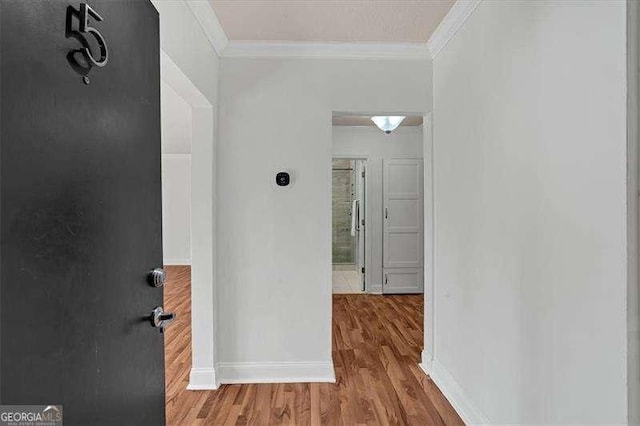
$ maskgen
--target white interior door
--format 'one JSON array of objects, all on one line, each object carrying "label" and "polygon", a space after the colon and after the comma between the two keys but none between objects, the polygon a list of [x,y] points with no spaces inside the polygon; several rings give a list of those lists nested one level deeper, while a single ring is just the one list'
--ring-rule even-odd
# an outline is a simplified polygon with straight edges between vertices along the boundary
[{"label": "white interior door", "polygon": [[384,272],[383,293],[423,293],[423,159],[393,159],[385,162],[384,169],[384,183],[383,187],[384,201],[383,267]]}]

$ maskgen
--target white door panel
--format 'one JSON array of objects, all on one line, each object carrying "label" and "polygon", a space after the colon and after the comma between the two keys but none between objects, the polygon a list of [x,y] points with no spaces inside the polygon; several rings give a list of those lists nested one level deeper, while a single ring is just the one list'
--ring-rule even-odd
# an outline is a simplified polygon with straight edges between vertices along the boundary
[{"label": "white door panel", "polygon": [[388,215],[388,226],[396,230],[419,232],[421,225],[421,212],[420,199],[390,199],[388,202]]},{"label": "white door panel", "polygon": [[[390,160],[387,165],[386,171],[388,172],[388,181],[389,185],[388,189],[390,193],[399,196],[403,194],[407,194],[411,195],[420,193],[421,184],[420,175],[421,175],[422,161],[420,160]],[[420,164],[414,162],[416,161],[420,161]]]},{"label": "white door panel", "polygon": [[383,288],[385,294],[400,294],[423,293],[423,268],[390,268],[385,270],[384,284]]},{"label": "white door panel", "polygon": [[394,159],[384,162],[384,218],[383,265],[385,277],[383,288],[383,293],[419,293],[423,291],[423,222],[423,161],[419,159]]},{"label": "white door panel", "polygon": [[388,255],[388,264],[393,265],[396,267],[422,267],[422,248],[421,250],[422,241],[419,234],[415,233],[389,233],[384,249]]}]

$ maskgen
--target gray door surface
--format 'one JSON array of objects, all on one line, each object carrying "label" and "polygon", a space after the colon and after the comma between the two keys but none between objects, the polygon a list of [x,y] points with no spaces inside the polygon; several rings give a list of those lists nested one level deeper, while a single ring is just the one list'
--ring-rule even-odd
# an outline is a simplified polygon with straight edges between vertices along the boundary
[{"label": "gray door surface", "polygon": [[149,0],[91,0],[88,9],[79,2],[55,0],[1,0],[0,5],[0,396],[1,404],[28,404],[63,405],[64,425],[160,425],[165,423],[163,334],[151,326],[150,313],[162,303],[163,291],[149,284],[148,271],[162,265],[160,139],[159,16]]}]

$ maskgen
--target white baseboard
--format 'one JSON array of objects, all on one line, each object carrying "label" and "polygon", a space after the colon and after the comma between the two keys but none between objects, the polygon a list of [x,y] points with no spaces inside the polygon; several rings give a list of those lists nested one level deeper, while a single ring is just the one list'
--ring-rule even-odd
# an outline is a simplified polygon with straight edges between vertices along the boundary
[{"label": "white baseboard", "polygon": [[491,423],[488,419],[471,401],[458,384],[453,377],[435,358],[431,363],[430,367],[424,365],[424,361],[420,364],[420,368],[428,374],[444,395],[467,426],[468,425],[486,425]]},{"label": "white baseboard", "polygon": [[270,363],[254,363],[250,362],[232,363],[228,363],[222,362],[217,366],[220,383],[228,384],[237,383],[299,383],[322,382],[335,382],[335,374],[332,362],[320,362],[316,363],[300,362]]},{"label": "white baseboard", "polygon": [[220,386],[216,380],[216,370],[213,368],[191,368],[189,383],[187,387],[188,390],[215,390]]},{"label": "white baseboard", "polygon": [[191,265],[191,259],[164,259],[163,262],[164,265]]},{"label": "white baseboard", "polygon": [[431,375],[431,374],[433,370],[433,356],[426,351],[424,350],[423,349],[421,358],[422,360],[419,366],[427,375]]}]

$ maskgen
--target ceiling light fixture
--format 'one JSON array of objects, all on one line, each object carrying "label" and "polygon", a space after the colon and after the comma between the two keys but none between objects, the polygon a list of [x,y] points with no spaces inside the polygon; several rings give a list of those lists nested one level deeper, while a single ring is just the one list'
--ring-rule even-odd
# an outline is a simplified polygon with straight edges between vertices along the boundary
[{"label": "ceiling light fixture", "polygon": [[376,125],[376,126],[382,130],[387,134],[391,134],[402,122],[406,117],[404,116],[374,116],[370,118]]}]

